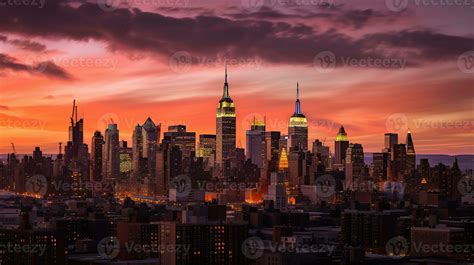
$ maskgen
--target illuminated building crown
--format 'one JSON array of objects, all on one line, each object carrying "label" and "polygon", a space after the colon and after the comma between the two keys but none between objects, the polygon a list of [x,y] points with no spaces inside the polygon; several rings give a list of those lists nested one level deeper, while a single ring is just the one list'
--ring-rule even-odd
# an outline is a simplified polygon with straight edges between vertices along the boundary
[{"label": "illuminated building crown", "polygon": [[295,106],[295,110],[294,114],[290,117],[290,121],[289,126],[292,127],[307,127],[307,120],[305,116],[301,111],[301,106],[299,98],[299,83],[297,83],[297,92]]},{"label": "illuminated building crown", "polygon": [[219,102],[217,110],[217,117],[235,117],[235,106],[229,94],[229,88],[227,80],[227,65],[226,63],[225,70],[225,80],[223,90],[223,95],[220,101]]},{"label": "illuminated building crown", "polygon": [[336,138],[336,141],[349,141],[347,135],[343,126],[341,126]]}]

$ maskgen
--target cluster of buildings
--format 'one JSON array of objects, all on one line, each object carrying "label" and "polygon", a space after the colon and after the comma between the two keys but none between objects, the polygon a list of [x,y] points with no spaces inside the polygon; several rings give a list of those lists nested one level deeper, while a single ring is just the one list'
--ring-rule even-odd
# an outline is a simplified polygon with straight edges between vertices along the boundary
[{"label": "cluster of buildings", "polygon": [[[31,155],[20,156],[14,152],[0,163],[0,188],[5,192],[0,197],[0,264],[67,264],[76,265],[109,264],[328,264],[378,264],[382,262],[414,264],[430,262],[445,264],[452,262],[474,260],[473,189],[462,190],[460,184],[471,185],[472,172],[461,172],[456,159],[452,165],[431,165],[427,159],[417,160],[411,132],[407,132],[404,143],[400,143],[398,134],[386,132],[382,151],[372,154],[372,163],[366,163],[362,143],[351,143],[343,125],[338,131],[332,152],[325,142],[317,139],[310,146],[308,139],[308,121],[302,110],[297,83],[295,109],[289,120],[287,133],[266,130],[265,120],[254,119],[246,133],[246,149],[236,147],[236,106],[230,95],[226,69],[223,93],[216,110],[216,135],[202,134],[198,137],[185,126],[177,124],[164,128],[150,118],[134,127],[131,145],[120,139],[119,127],[112,119],[104,132],[95,131],[88,146],[84,141],[84,119],[77,119],[77,107],[74,101],[69,129],[69,139],[63,152],[60,142],[58,155],[44,155],[38,146]],[[432,246],[438,244],[468,247],[466,251],[442,251]],[[36,252],[25,247],[36,247]]]}]

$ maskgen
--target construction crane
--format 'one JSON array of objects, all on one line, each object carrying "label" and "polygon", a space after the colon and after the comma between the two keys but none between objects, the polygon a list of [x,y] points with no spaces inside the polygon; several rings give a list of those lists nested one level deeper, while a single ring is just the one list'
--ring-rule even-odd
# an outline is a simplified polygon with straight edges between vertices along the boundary
[{"label": "construction crane", "polygon": [[12,147],[13,151],[13,154],[17,155],[16,154],[16,150],[15,146],[13,142],[11,142]]}]

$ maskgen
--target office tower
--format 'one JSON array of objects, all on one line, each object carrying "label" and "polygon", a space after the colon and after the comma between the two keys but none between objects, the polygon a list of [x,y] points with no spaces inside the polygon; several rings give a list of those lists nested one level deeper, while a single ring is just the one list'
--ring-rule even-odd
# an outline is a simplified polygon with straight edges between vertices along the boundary
[{"label": "office tower", "polygon": [[268,131],[270,132],[265,132],[264,137],[264,151],[263,156],[264,156],[263,160],[266,162],[269,161],[273,161],[277,162],[279,158],[280,142],[280,132],[276,131]]},{"label": "office tower", "polygon": [[349,141],[347,135],[343,126],[341,126],[337,135],[335,142],[335,167],[336,165],[341,168],[344,166],[346,157],[346,149],[347,149],[349,145]]},{"label": "office tower", "polygon": [[287,135],[281,135],[279,143],[279,156],[280,154],[282,149],[286,149],[288,152],[289,148],[288,149],[289,141],[289,136]]},{"label": "office tower", "polygon": [[203,134],[199,135],[199,147],[197,153],[196,151],[196,156],[201,157],[202,157],[207,160],[212,160],[212,164],[214,164],[214,160],[216,155],[216,135],[214,134]]},{"label": "office tower", "polygon": [[262,160],[263,156],[262,152],[263,152],[264,139],[265,133],[265,121],[257,121],[255,117],[254,118],[251,125],[251,129],[246,131],[246,158],[251,160],[252,163],[262,169],[263,164]]},{"label": "office tower", "polygon": [[416,155],[414,146],[410,130],[408,130],[406,141],[406,153],[407,157],[406,168],[407,172],[409,173],[413,172],[416,168]]},{"label": "office tower", "polygon": [[129,180],[132,172],[132,161],[133,151],[131,147],[128,147],[127,141],[122,140],[119,144],[120,162],[120,169],[121,179],[124,180]]},{"label": "office tower", "polygon": [[69,140],[66,145],[64,158],[65,164],[75,174],[84,180],[89,180],[88,148],[86,144],[83,143],[83,133],[84,119],[77,120],[77,107],[74,99],[73,104],[72,113],[70,119],[71,124],[69,127]]},{"label": "office tower", "polygon": [[286,192],[285,181],[285,173],[281,171],[279,172],[271,172],[271,181],[268,187],[268,192],[265,196],[265,200],[273,202],[273,207],[281,211],[286,211],[288,208],[288,197]]},{"label": "office tower", "polygon": [[293,186],[305,185],[304,184],[304,178],[307,172],[306,167],[307,162],[306,159],[305,152],[297,150],[294,150],[289,152],[288,157],[288,171],[289,183]]},{"label": "office tower", "polygon": [[380,152],[382,153],[373,153],[373,170],[372,177],[377,181],[383,181],[387,180],[387,172],[389,160],[389,154],[384,152]]},{"label": "office tower", "polygon": [[308,131],[307,120],[305,116],[301,111],[299,96],[299,85],[297,82],[297,89],[295,107],[295,112],[291,117],[289,122],[288,129],[289,145],[288,143],[289,148],[288,150],[298,149],[299,150],[304,151],[308,150]]},{"label": "office tower", "polygon": [[133,177],[132,182],[140,181],[145,178],[149,178],[153,179],[155,174],[156,162],[156,153],[160,139],[161,124],[157,126],[149,116],[143,125],[137,124],[134,130],[132,137],[132,154],[133,160],[132,164],[133,172]]},{"label": "office tower", "polygon": [[406,150],[405,144],[396,144],[392,146],[391,154],[388,173],[389,171],[388,177],[389,181],[400,181],[404,180],[404,175],[406,168],[406,163],[407,159]]},{"label": "office tower", "polygon": [[102,176],[103,156],[103,152],[104,138],[100,131],[95,131],[91,141],[91,180],[94,181],[102,181]]},{"label": "office tower", "polygon": [[319,141],[319,139],[316,139],[313,143],[312,151],[316,156],[319,161],[326,167],[324,168],[329,168],[331,164],[330,162],[330,158],[331,159],[329,146],[324,146],[324,142]]},{"label": "office tower", "polygon": [[230,154],[236,147],[236,111],[234,103],[229,94],[229,88],[227,80],[227,66],[226,64],[225,75],[225,80],[223,90],[223,95],[219,102],[217,110],[216,119],[216,164],[222,172],[223,169],[224,161],[230,158]]},{"label": "office tower", "polygon": [[394,133],[386,133],[384,137],[384,152],[390,152],[394,145],[398,144],[398,134]]},{"label": "office tower", "polygon": [[182,173],[182,153],[179,147],[171,143],[169,139],[165,137],[162,142],[156,154],[156,184],[155,191],[157,195],[162,196],[168,196],[169,186],[170,180]]},{"label": "office tower", "polygon": [[194,159],[196,151],[196,132],[186,132],[186,126],[182,125],[174,125],[168,127],[168,132],[164,132],[164,138],[169,139],[170,143],[174,145],[179,147],[182,153],[183,165],[183,170],[188,171],[190,163]]},{"label": "office tower", "polygon": [[117,124],[109,124],[104,134],[105,138],[105,143],[103,147],[103,171],[102,175],[104,180],[108,181],[117,179],[120,175],[120,167],[119,144],[119,132]]},{"label": "office tower", "polygon": [[346,187],[352,190],[355,185],[363,181],[365,164],[364,163],[364,154],[362,145],[355,143],[351,143],[348,147],[346,151],[345,170]]}]

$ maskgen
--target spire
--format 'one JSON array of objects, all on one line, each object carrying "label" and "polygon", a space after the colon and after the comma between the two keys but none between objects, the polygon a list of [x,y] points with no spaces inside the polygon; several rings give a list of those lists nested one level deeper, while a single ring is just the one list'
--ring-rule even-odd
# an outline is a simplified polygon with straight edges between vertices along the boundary
[{"label": "spire", "polygon": [[411,134],[411,132],[409,128],[408,129],[406,140],[406,144],[407,154],[415,154],[415,150],[412,137]]},{"label": "spire", "polygon": [[227,63],[225,60],[225,83],[227,83]]},{"label": "spire", "polygon": [[223,97],[222,97],[223,99],[230,98],[229,93],[229,91],[227,79],[227,62],[225,62],[225,79],[223,91]]},{"label": "spire", "polygon": [[297,88],[296,97],[295,110],[295,114],[302,114],[301,111],[301,109],[299,97],[299,82],[297,82]]}]

